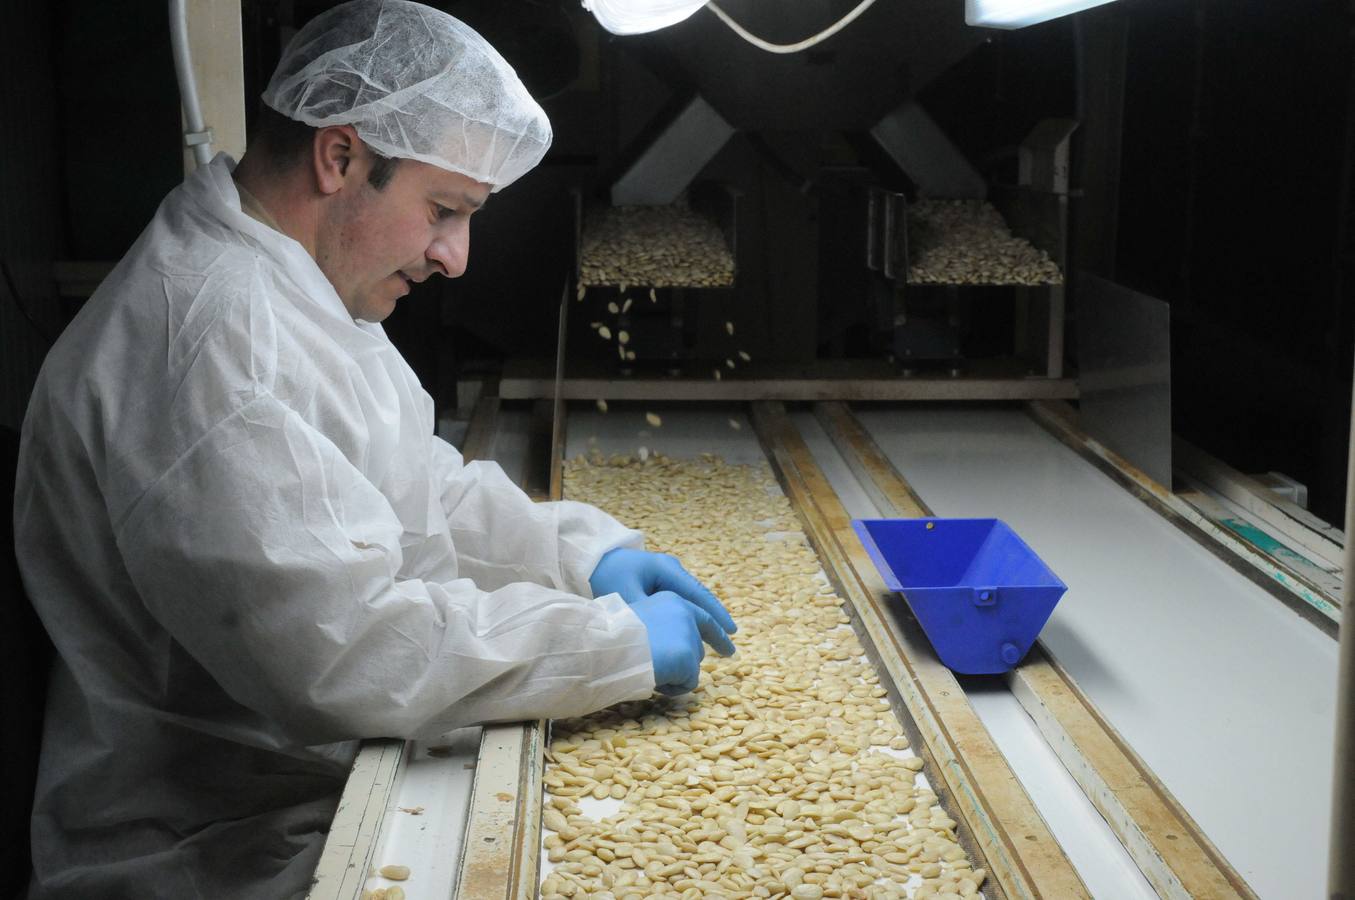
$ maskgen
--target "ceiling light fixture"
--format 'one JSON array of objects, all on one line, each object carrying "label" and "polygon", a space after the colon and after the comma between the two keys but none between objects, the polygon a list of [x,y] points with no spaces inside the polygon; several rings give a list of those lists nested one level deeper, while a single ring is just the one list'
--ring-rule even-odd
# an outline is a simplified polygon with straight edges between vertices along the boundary
[{"label": "ceiling light fixture", "polygon": [[1084,10],[1107,3],[1112,0],[965,0],[965,14],[967,25],[1009,29],[1020,28]]}]

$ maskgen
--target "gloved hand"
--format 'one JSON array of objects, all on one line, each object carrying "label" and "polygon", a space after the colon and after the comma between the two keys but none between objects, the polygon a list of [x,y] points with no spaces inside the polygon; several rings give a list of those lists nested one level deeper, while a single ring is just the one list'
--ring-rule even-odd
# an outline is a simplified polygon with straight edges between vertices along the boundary
[{"label": "gloved hand", "polygon": [[662,591],[673,592],[708,614],[729,634],[737,632],[737,625],[718,599],[693,576],[685,570],[677,559],[671,556],[619,547],[606,553],[598,563],[588,581],[595,597],[617,592],[629,605],[634,605],[643,598]]},{"label": "gloved hand", "polygon": [[657,691],[666,695],[674,696],[694,690],[697,686],[704,652],[703,640],[723,656],[733,655],[735,649],[724,628],[706,611],[674,592],[660,591],[631,603],[630,607],[645,625],[650,645]]}]

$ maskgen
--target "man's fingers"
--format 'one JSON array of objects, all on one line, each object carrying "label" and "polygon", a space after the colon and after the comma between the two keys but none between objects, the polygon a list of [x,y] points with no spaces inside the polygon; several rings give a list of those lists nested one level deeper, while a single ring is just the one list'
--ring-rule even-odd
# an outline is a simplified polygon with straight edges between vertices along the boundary
[{"label": "man's fingers", "polygon": [[732,656],[735,652],[735,648],[726,631],[716,619],[698,607],[692,610],[698,629],[704,641],[722,656]]},{"label": "man's fingers", "polygon": [[737,625],[721,602],[698,580],[679,565],[675,563],[665,568],[660,577],[659,590],[667,590],[679,594],[689,602],[711,615],[725,632],[731,634],[737,632]]},{"label": "man's fingers", "polygon": [[[658,688],[664,694],[674,696],[696,690],[699,681],[701,660],[704,656],[704,648],[699,642],[689,648],[672,674],[675,679]],[[703,614],[698,610],[691,610],[689,605],[681,597],[674,596],[672,601],[679,604],[699,616]]]}]

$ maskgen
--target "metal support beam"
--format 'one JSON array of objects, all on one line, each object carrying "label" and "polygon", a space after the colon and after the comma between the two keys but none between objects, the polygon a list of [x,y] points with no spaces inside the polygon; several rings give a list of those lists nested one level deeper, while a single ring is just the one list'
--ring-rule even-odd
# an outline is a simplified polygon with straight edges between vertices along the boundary
[{"label": "metal support beam", "polygon": [[885,116],[869,132],[884,150],[917,185],[922,195],[932,197],[982,199],[986,197],[987,185],[981,174],[972,166],[921,105],[914,101],[908,101]]},{"label": "metal support beam", "polygon": [[672,118],[614,183],[611,189],[611,200],[614,205],[667,205],[673,203],[736,131],[708,102],[696,94]]}]

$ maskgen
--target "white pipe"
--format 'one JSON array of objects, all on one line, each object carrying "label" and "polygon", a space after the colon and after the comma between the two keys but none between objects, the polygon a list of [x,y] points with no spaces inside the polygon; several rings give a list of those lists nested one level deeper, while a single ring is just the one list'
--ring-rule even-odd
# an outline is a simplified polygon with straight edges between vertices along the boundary
[{"label": "white pipe", "polygon": [[169,0],[170,34],[175,68],[185,121],[185,142],[192,150],[196,164],[202,167],[211,161],[211,134],[204,123],[192,64],[185,6],[185,0]]},{"label": "white pipe", "polygon": [[1355,589],[1355,508],[1355,396],[1351,396],[1352,429],[1348,455],[1345,526],[1347,538],[1344,551],[1343,583],[1336,711],[1336,731],[1328,887],[1328,896],[1334,900],[1355,900],[1355,772],[1351,772],[1355,765]]},{"label": "white pipe", "polygon": [[778,54],[789,54],[808,49],[828,39],[849,25],[874,4],[875,0],[864,0],[835,23],[809,38],[790,44],[773,44],[749,33],[712,0],[706,6],[732,30],[747,42],[765,51]]}]

